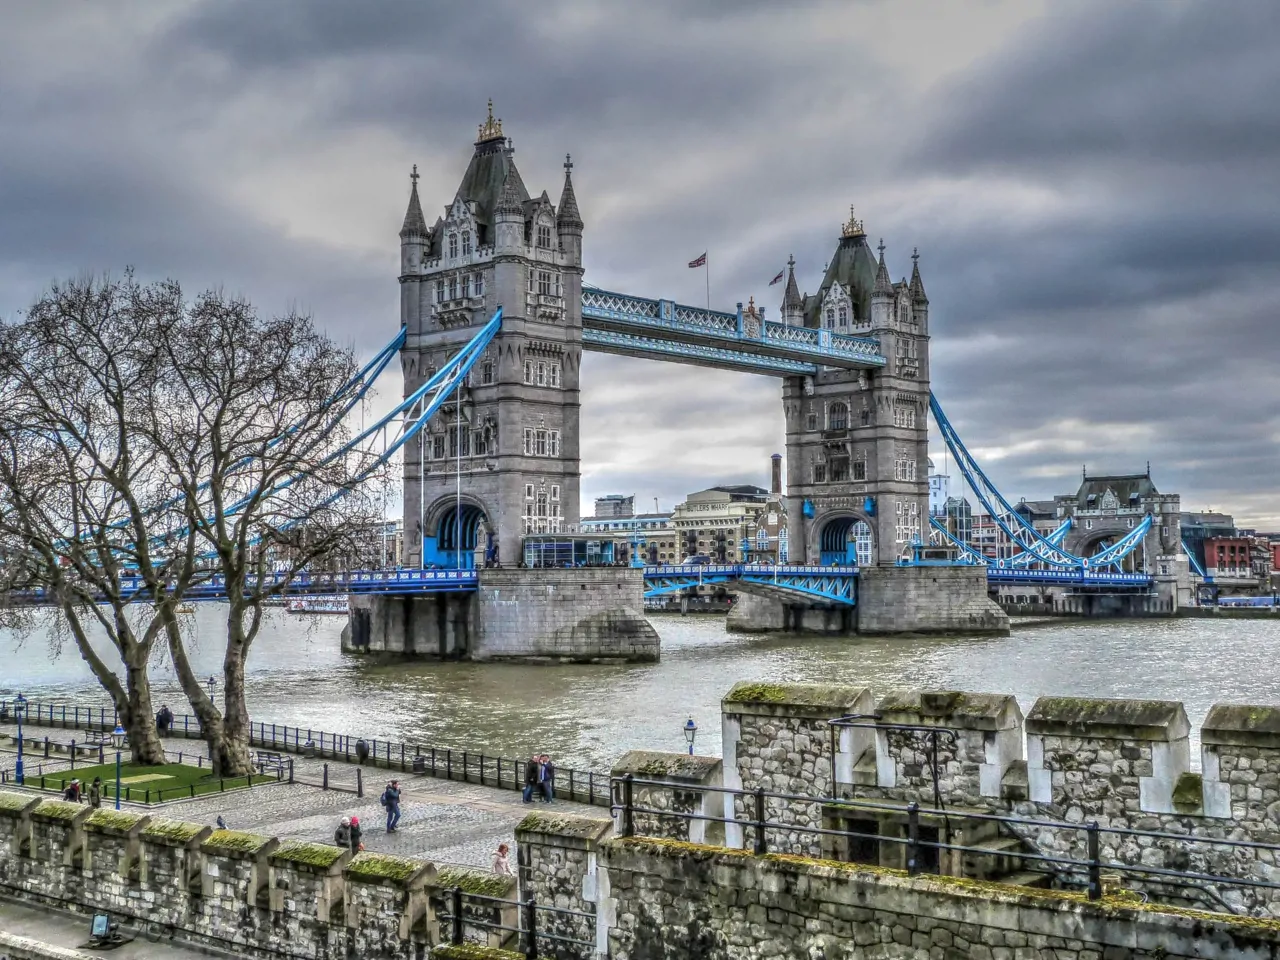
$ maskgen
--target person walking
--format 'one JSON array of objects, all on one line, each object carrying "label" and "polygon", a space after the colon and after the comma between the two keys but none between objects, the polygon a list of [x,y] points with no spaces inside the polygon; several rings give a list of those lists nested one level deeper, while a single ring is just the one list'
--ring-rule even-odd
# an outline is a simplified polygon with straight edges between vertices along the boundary
[{"label": "person walking", "polygon": [[540,782],[541,757],[535,753],[526,764],[524,775],[524,787],[522,797],[524,803],[531,803],[534,789]]},{"label": "person walking", "polygon": [[396,831],[401,815],[400,803],[402,798],[398,780],[389,781],[381,797],[381,802],[387,813],[386,833],[391,833]]},{"label": "person walking", "polygon": [[553,802],[554,798],[554,787],[555,765],[550,761],[549,755],[543,754],[541,758],[541,791],[543,795],[543,801],[547,803]]},{"label": "person walking", "polygon": [[500,843],[495,854],[492,867],[493,872],[497,875],[502,876],[513,876],[509,858],[509,845],[505,843]]},{"label": "person walking", "polygon": [[174,717],[172,712],[166,703],[156,714],[156,725],[158,733],[162,736],[167,735],[172,725]]},{"label": "person walking", "polygon": [[63,795],[64,800],[75,803],[79,803],[81,798],[81,788],[79,779],[72,779],[65,789]]},{"label": "person walking", "polygon": [[95,776],[88,790],[88,802],[91,807],[97,809],[101,807],[102,795],[102,781],[100,776]]},{"label": "person walking", "polygon": [[335,829],[334,841],[338,846],[350,849],[351,839],[351,822],[350,817],[345,816],[341,818],[339,826]]},{"label": "person walking", "polygon": [[362,842],[362,830],[358,816],[352,816],[350,820],[350,848],[353,854],[357,853],[364,850],[364,846]]}]

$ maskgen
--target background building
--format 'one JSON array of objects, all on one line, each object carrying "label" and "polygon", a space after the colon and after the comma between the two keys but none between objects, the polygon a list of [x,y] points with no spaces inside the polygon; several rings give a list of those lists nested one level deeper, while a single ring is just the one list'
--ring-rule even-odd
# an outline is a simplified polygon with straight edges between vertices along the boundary
[{"label": "background building", "polygon": [[611,494],[595,499],[594,514],[596,518],[631,517],[635,515],[635,495],[627,496],[619,494]]}]

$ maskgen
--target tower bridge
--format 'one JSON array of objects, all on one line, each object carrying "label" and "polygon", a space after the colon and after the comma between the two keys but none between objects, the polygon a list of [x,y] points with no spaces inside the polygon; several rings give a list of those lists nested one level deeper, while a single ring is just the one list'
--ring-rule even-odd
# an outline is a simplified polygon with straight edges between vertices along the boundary
[{"label": "tower bridge", "polygon": [[[988,598],[986,569],[960,543],[947,562],[938,562],[941,534],[930,530],[926,469],[931,404],[948,444],[960,444],[930,393],[930,309],[917,254],[912,253],[910,278],[892,281],[882,240],[873,251],[861,220],[849,212],[816,293],[801,294],[791,259],[778,316],[750,300],[728,312],[600,289],[583,283],[584,227],[567,155],[558,200],[529,191],[517,167],[514,148],[489,109],[456,192],[428,222],[415,169],[400,237],[401,361],[406,399],[416,397],[461,354],[469,353],[469,370],[447,399],[428,410],[425,400],[405,411],[419,422],[415,440],[403,445],[405,562],[410,568],[480,569],[473,587],[456,595],[359,597],[348,644],[355,649],[399,649],[476,656],[627,657],[658,640],[642,614],[641,592],[670,590],[700,572],[593,567],[589,571],[522,569],[528,542],[579,538],[581,365],[586,350],[778,377],[786,428],[788,479],[785,498],[793,571],[719,571],[750,589],[734,612],[742,626],[828,625],[832,608],[856,608],[856,629],[875,631],[1007,631],[1007,618]],[[1094,564],[1009,516],[1009,535],[1025,545],[1029,568],[1054,569],[1056,578],[1099,583],[1116,572],[1114,560],[1133,551],[1133,538],[1106,545]],[[804,569],[836,565],[844,572],[810,573]],[[498,328],[478,339],[500,311]],[[976,465],[970,483],[986,482]]]}]

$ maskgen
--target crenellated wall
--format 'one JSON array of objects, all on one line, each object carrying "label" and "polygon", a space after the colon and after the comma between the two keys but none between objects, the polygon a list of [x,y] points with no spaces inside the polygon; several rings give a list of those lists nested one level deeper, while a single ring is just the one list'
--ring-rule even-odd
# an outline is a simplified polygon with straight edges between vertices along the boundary
[{"label": "crenellated wall", "polygon": [[[105,911],[162,938],[169,937],[256,957],[383,958],[423,957],[441,940],[435,903],[444,891],[432,863],[365,852],[354,857],[336,846],[270,838],[232,831],[215,831],[201,825],[36,798],[17,793],[0,793],[0,894],[82,913]],[[505,921],[515,921],[515,882],[507,879],[499,892],[489,885],[485,891],[509,899],[509,909],[497,904],[486,910]]]},{"label": "crenellated wall", "polygon": [[[1201,773],[1191,772],[1188,719],[1180,702],[1042,697],[1024,718],[1013,696],[952,691],[899,691],[875,699],[866,688],[742,683],[722,702],[727,782],[739,788],[881,802],[885,809],[869,813],[806,801],[773,801],[769,819],[867,832],[891,839],[856,851],[848,844],[779,829],[770,831],[771,850],[874,861],[884,866],[903,866],[903,845],[908,802],[921,805],[922,835],[992,850],[940,864],[944,872],[983,877],[1012,872],[1018,851],[1084,859],[1087,852],[1086,822],[1116,828],[1280,844],[1280,708],[1221,704],[1212,708],[1201,730]],[[1274,881],[1273,851],[1107,833],[1100,833],[1101,859],[1130,866]],[[1154,874],[1141,880],[1126,876],[1125,883],[1168,901],[1188,905],[1229,904],[1231,908],[1280,916],[1280,891],[1223,886],[1201,893]],[[1063,827],[967,824],[954,813],[999,814],[1060,823]],[[750,846],[751,828],[728,825],[728,846]],[[847,727],[828,722],[848,713],[872,715]],[[752,816],[739,799],[732,815],[748,821]],[[950,817],[935,813],[935,769],[938,798]]]}]

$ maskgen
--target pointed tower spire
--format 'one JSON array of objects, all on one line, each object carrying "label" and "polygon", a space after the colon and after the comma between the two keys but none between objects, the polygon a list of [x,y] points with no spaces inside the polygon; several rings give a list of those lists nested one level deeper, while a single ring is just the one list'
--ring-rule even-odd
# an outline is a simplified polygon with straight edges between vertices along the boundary
[{"label": "pointed tower spire", "polygon": [[557,225],[571,225],[579,228],[583,226],[571,178],[571,172],[573,165],[570,154],[566,154],[564,165],[565,173],[564,184],[557,212]]},{"label": "pointed tower spire", "polygon": [[913,248],[913,271],[910,281],[909,290],[913,301],[928,303],[928,299],[925,293],[918,265],[919,256],[918,252],[918,248]]},{"label": "pointed tower spire", "polygon": [[885,245],[882,238],[878,244],[879,260],[875,283],[873,290],[873,297],[884,296],[892,297],[893,289],[884,257]]},{"label": "pointed tower spire", "polygon": [[793,322],[803,324],[803,310],[804,300],[799,292],[794,273],[795,260],[792,254],[788,260],[788,277],[783,299],[781,311],[784,323],[790,324]]},{"label": "pointed tower spire", "polygon": [[425,237],[427,233],[427,229],[417,189],[417,182],[419,177],[416,164],[414,164],[410,178],[412,183],[411,193],[405,218],[399,235],[402,239],[410,236]]},{"label": "pointed tower spire", "polygon": [[520,187],[522,182],[512,163],[508,168],[502,184],[495,210],[495,216],[508,215],[518,216],[523,221],[523,200]]}]

